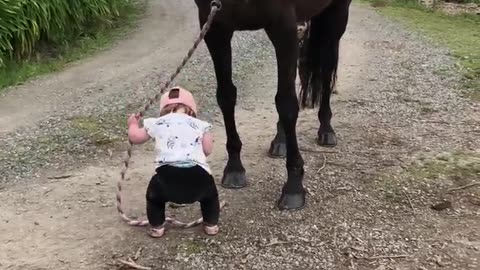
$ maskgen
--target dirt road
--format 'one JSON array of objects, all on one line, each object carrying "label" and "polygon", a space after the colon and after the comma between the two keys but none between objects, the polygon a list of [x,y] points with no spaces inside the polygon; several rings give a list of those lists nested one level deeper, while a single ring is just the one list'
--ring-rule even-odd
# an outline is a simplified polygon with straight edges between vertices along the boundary
[{"label": "dirt road", "polygon": [[[114,206],[114,186],[118,178],[122,149],[117,146],[117,138],[123,138],[125,110],[130,112],[155,92],[158,78],[166,76],[183,56],[198,30],[194,1],[150,0],[148,13],[136,32],[110,50],[76,64],[64,71],[9,90],[0,100],[0,168],[2,172],[0,191],[0,268],[9,270],[66,269],[122,269],[116,259],[134,255],[138,249],[143,249],[137,263],[157,269],[478,269],[480,262],[480,191],[478,186],[446,193],[447,189],[478,181],[480,171],[479,106],[461,97],[458,90],[459,77],[446,51],[378,15],[367,7],[352,5],[350,23],[342,44],[338,92],[333,101],[334,123],[340,143],[335,149],[323,149],[313,143],[318,124],[315,111],[302,111],[298,125],[299,139],[306,165],[305,183],[309,191],[307,208],[296,212],[281,212],[274,207],[286,174],[284,160],[267,159],[266,152],[275,130],[276,115],[273,100],[276,87],[276,67],[273,49],[263,32],[238,32],[234,38],[235,80],[240,92],[237,113],[239,132],[244,143],[243,158],[250,184],[246,189],[235,191],[220,188],[221,196],[229,202],[221,217],[221,234],[212,238],[206,237],[196,228],[189,230],[170,230],[164,239],[150,239],[142,228],[127,227],[119,218]],[[215,123],[216,149],[210,162],[218,182],[226,160],[224,128],[214,100],[215,86],[211,61],[203,44],[178,83],[197,92],[204,117]],[[125,189],[128,210],[132,214],[144,216],[144,193],[153,169],[151,145],[136,148]],[[183,220],[190,220],[199,216],[199,205],[168,211]],[[454,205],[442,212],[429,208],[443,199],[451,201]],[[104,134],[108,140],[99,143],[98,134]]]}]

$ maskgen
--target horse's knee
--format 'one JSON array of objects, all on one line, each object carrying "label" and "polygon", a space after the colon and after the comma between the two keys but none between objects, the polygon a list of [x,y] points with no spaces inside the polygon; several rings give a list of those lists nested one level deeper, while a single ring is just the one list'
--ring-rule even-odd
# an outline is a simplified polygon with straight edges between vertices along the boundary
[{"label": "horse's knee", "polygon": [[291,127],[289,124],[291,123],[295,124],[297,120],[299,112],[299,105],[297,101],[296,96],[288,95],[277,94],[275,98],[277,111],[281,122],[284,128],[287,129]]}]

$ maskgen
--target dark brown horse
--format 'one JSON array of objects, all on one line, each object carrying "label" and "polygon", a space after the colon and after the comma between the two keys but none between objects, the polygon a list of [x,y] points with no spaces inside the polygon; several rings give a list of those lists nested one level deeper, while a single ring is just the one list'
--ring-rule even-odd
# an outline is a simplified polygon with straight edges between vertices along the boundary
[{"label": "dark brown horse", "polygon": [[[299,209],[305,206],[305,190],[303,186],[304,162],[299,151],[296,134],[296,124],[300,106],[311,107],[320,104],[318,116],[320,124],[317,141],[320,146],[336,146],[336,135],[330,123],[332,115],[330,107],[330,96],[335,83],[339,49],[339,42],[345,31],[347,24],[351,0],[221,0],[222,8],[217,14],[205,39],[206,44],[213,60],[217,83],[216,97],[224,118],[227,140],[228,161],[224,170],[222,185],[227,188],[244,188],[247,183],[245,170],[240,157],[242,143],[237,132],[234,114],[238,90],[232,81],[232,61],[231,40],[235,31],[264,29],[275,49],[278,69],[278,87],[275,99],[279,120],[277,124],[277,133],[270,146],[269,155],[273,157],[282,157],[286,155],[286,164],[288,176],[278,203],[279,209]],[[199,13],[200,26],[204,25],[210,11],[211,0],[195,0]],[[300,50],[297,35],[297,23],[310,22]],[[300,96],[301,104],[299,105],[295,89],[297,62],[302,86]]]}]

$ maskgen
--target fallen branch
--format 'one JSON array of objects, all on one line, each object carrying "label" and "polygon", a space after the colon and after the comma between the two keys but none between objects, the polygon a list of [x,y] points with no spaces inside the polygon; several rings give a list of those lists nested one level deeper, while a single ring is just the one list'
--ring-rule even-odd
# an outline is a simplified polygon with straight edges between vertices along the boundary
[{"label": "fallen branch", "polygon": [[136,264],[133,260],[129,258],[128,261],[127,261],[120,259],[118,261],[123,264],[132,268],[140,270],[150,270],[153,268],[143,266]]},{"label": "fallen branch", "polygon": [[454,188],[449,189],[448,192],[461,190],[470,188],[475,186],[480,185],[480,182],[476,182],[462,186]]}]

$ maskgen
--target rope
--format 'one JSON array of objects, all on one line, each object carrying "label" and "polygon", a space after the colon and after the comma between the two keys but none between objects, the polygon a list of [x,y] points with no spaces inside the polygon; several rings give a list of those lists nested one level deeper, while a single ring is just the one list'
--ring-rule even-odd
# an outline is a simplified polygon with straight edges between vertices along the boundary
[{"label": "rope", "polygon": [[[140,117],[144,115],[154,103],[158,102],[161,96],[185,66],[190,59],[200,43],[204,38],[211,26],[213,19],[216,14],[222,7],[221,0],[212,0],[210,13],[206,22],[202,28],[198,37],[189,51],[175,71],[165,83],[158,93],[152,98],[148,102],[139,113]],[[122,206],[122,183],[125,179],[125,176],[128,169],[130,160],[132,156],[133,143],[129,140],[125,158],[123,162],[124,166],[120,173],[121,177],[117,183],[116,202],[117,210],[121,217],[128,225],[135,226],[145,226],[149,224],[147,220],[137,220],[127,216]],[[178,221],[168,216],[165,221],[176,227],[181,227],[186,228],[195,226],[203,222],[203,217],[189,223]],[[220,208],[222,209],[225,204],[225,201],[220,201]]]}]

